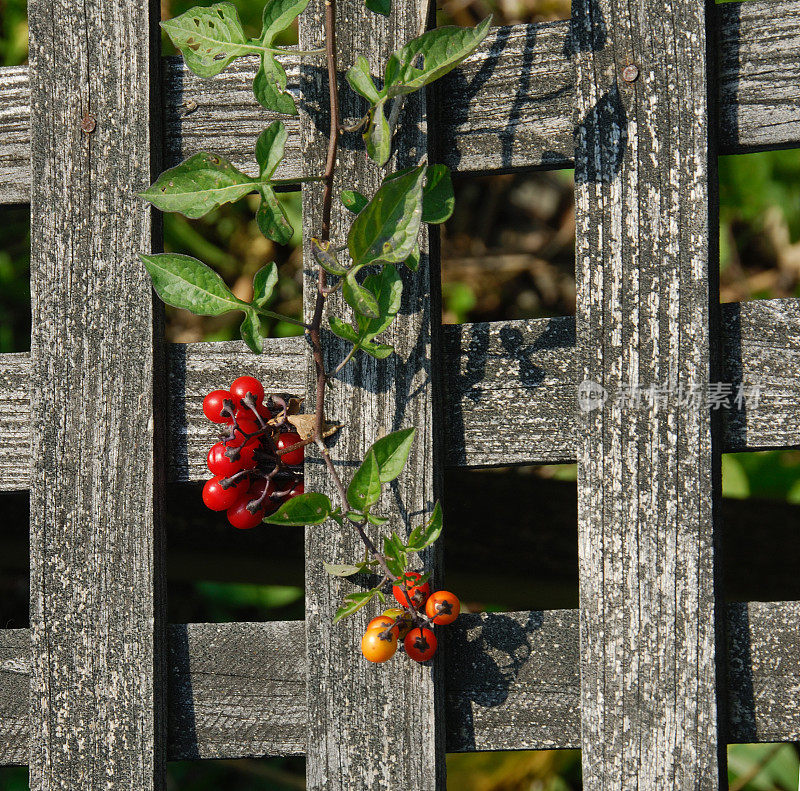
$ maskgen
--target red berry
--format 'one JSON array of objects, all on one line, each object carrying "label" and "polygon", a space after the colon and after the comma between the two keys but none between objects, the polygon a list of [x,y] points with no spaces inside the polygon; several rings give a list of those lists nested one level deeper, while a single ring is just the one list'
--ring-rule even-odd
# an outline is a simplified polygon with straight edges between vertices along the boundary
[{"label": "red berry", "polygon": [[[235,411],[235,418],[240,422],[243,420],[257,422],[252,409],[244,405],[239,405]],[[268,408],[264,405],[260,403],[256,405],[256,410],[261,417],[265,420],[269,420],[272,418],[272,414]]]},{"label": "red berry", "polygon": [[232,526],[238,529],[250,529],[256,526],[262,522],[265,512],[263,508],[258,509],[255,513],[251,513],[247,508],[247,504],[254,498],[247,496],[237,501],[234,505],[227,509],[227,516],[228,520]]},{"label": "red berry", "polygon": [[424,662],[432,658],[436,652],[438,643],[433,630],[425,627],[415,627],[409,631],[404,640],[404,645],[406,652],[411,659],[418,662]]},{"label": "red berry", "polygon": [[259,426],[254,421],[242,419],[238,421],[238,427],[234,432],[234,438],[225,442],[226,447],[239,447],[247,441],[254,442],[258,442],[258,438],[252,437],[248,439],[243,435],[247,434],[249,435],[259,430]]},{"label": "red berry", "polygon": [[250,393],[254,396],[256,403],[260,403],[263,399],[264,395],[264,389],[260,382],[253,377],[248,376],[244,376],[236,379],[231,385],[230,392],[237,406],[239,405],[240,400]]},{"label": "red berry", "polygon": [[[292,432],[287,432],[280,435],[276,443],[278,451],[301,442],[302,440],[299,434]],[[282,454],[280,457],[283,462],[288,465],[299,465],[303,463],[304,459],[304,448],[301,447],[287,453]]]},{"label": "red berry", "polygon": [[214,390],[205,397],[203,403],[203,411],[206,417],[213,422],[218,423],[222,423],[231,422],[231,418],[220,413],[223,408],[225,400],[232,401],[231,392],[224,390]]},{"label": "red berry", "polygon": [[418,609],[422,606],[430,593],[430,587],[427,581],[421,587],[414,584],[422,576],[417,572],[406,572],[404,576],[404,586],[394,585],[392,589],[394,595],[399,604],[405,607],[414,607]]},{"label": "red berry", "polygon": [[214,475],[223,478],[229,477],[244,469],[253,469],[256,465],[254,454],[256,447],[256,443],[251,441],[239,450],[239,458],[233,462],[226,454],[227,447],[222,443],[217,443],[210,448],[207,457],[207,466]]},{"label": "red berry", "polygon": [[244,478],[228,488],[224,488],[221,483],[222,479],[219,477],[214,477],[206,482],[203,489],[202,497],[203,501],[208,508],[215,511],[225,510],[229,508],[247,491],[248,485],[248,480]]},{"label": "red berry", "polygon": [[457,597],[453,594],[447,591],[437,591],[430,595],[426,602],[425,609],[426,615],[437,625],[448,625],[455,621],[459,614],[460,610],[460,603]]}]

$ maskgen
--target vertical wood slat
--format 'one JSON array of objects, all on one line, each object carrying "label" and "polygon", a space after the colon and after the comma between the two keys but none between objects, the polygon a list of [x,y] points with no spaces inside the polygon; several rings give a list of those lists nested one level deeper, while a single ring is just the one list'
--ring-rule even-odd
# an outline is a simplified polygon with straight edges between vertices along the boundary
[{"label": "vertical wood slat", "polygon": [[[602,384],[609,398],[601,407],[580,412],[578,429],[583,781],[587,789],[717,788],[724,774],[724,748],[719,732],[717,706],[714,558],[714,502],[718,480],[710,411],[703,406],[681,405],[678,393],[707,385],[714,373],[709,327],[709,305],[719,300],[715,283],[714,151],[710,151],[710,118],[705,11],[701,2],[651,0],[577,0],[573,5],[573,52],[577,62],[576,197],[578,305],[577,316],[578,381]],[[627,384],[673,388],[663,403],[635,405],[620,399]]]},{"label": "vertical wood slat", "polygon": [[[351,562],[364,552],[354,530],[329,524],[306,530],[306,617],[309,723],[306,778],[309,789],[414,789],[418,791],[443,787],[444,761],[443,723],[440,702],[434,698],[441,666],[423,667],[398,654],[388,665],[369,665],[359,652],[360,640],[367,620],[381,611],[378,604],[333,627],[331,621],[344,593],[353,589],[351,581],[328,577],[321,562]],[[406,469],[381,500],[382,513],[393,515],[392,526],[402,534],[431,512],[435,499],[432,417],[433,406],[432,319],[438,320],[438,264],[427,240],[422,239],[422,263],[416,276],[404,271],[403,308],[385,338],[397,352],[381,363],[362,354],[342,372],[326,399],[327,417],[346,423],[331,452],[346,482],[371,443],[387,432],[416,425],[416,441]],[[420,7],[406,0],[394,3],[390,20],[364,10],[363,0],[343,0],[337,4],[337,38],[343,124],[353,123],[366,109],[341,77],[359,53],[369,59],[374,77],[381,77],[384,63],[393,50],[418,34]],[[312,165],[307,172],[323,172],[328,124],[327,85],[323,64],[317,60],[306,63],[301,78],[306,103],[301,119],[303,158]],[[352,218],[340,204],[338,194],[342,187],[353,187],[371,196],[379,185],[383,172],[366,159],[359,134],[344,136],[338,158],[333,220],[334,243],[341,243]],[[406,100],[397,137],[398,158],[392,169],[415,164],[427,151],[424,95],[418,92]],[[324,4],[314,1],[300,20],[300,45],[303,50],[322,45]],[[319,233],[322,190],[314,185],[303,194],[304,239]],[[334,493],[320,462],[312,463],[306,462],[306,488]],[[329,371],[345,356],[348,346],[324,329]],[[306,315],[311,315],[317,276],[306,263]],[[329,310],[345,317],[351,312],[338,293],[331,298]],[[425,567],[436,570],[438,549],[427,554]],[[314,371],[309,357],[308,393],[313,393]],[[305,262],[312,260],[306,244]]]},{"label": "vertical wood slat", "polygon": [[158,95],[158,4],[147,0],[33,0],[29,6],[32,157],[31,226],[32,353],[31,594],[32,663],[30,781],[31,789],[146,790],[163,788],[165,742],[160,524],[163,416],[159,391],[163,377],[160,311],[154,307],[150,282],[136,254],[152,249],[152,213],[136,194],[147,187],[158,164]]}]

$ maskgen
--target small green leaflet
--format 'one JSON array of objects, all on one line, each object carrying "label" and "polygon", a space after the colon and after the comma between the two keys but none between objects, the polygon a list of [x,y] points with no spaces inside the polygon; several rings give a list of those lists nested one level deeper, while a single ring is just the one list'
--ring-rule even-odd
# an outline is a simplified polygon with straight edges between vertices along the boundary
[{"label": "small green leaflet", "polygon": [[243,340],[253,353],[260,354],[263,352],[263,337],[260,316],[253,310],[246,310],[244,318],[240,327],[240,333]]},{"label": "small green leaflet", "polygon": [[341,193],[340,198],[343,205],[348,209],[355,214],[357,214],[366,206],[369,201],[364,195],[357,191],[353,190],[343,190]]},{"label": "small green leaflet", "polygon": [[393,480],[399,475],[406,463],[414,438],[416,429],[412,427],[393,432],[376,441],[370,450],[374,455],[380,471],[379,475],[381,483],[387,483]]},{"label": "small green leaflet", "polygon": [[362,55],[358,55],[354,64],[349,68],[346,74],[346,79],[353,90],[364,98],[372,105],[377,104],[380,100],[380,94],[371,76],[369,63]]},{"label": "small green leaflet", "polygon": [[361,267],[359,266],[348,271],[342,283],[342,293],[345,300],[353,309],[356,313],[371,318],[378,318],[379,314],[379,307],[374,295],[358,283],[355,276]]},{"label": "small green leaflet", "polygon": [[323,562],[323,566],[326,572],[333,576],[345,577],[354,575],[354,574],[368,570],[370,564],[365,562],[353,565],[341,564],[330,564],[326,562]]},{"label": "small green leaflet", "polygon": [[234,296],[222,279],[215,271],[200,261],[190,256],[172,253],[139,255],[151,278],[155,289],[161,299],[167,304],[190,311],[199,315],[217,316],[233,310],[246,310],[249,306]]},{"label": "small green leaflet", "polygon": [[260,134],[256,144],[255,154],[260,170],[261,179],[267,179],[271,178],[284,154],[285,144],[288,138],[288,134],[284,125],[281,121],[275,121]]},{"label": "small green leaflet", "polygon": [[366,7],[375,13],[388,17],[391,12],[391,0],[366,0]]},{"label": "small green leaflet", "polygon": [[455,200],[450,171],[447,166],[440,164],[429,165],[427,172],[427,180],[423,190],[422,213],[422,222],[433,224],[442,224],[453,214]]},{"label": "small green leaflet", "polygon": [[371,448],[367,453],[361,465],[354,475],[347,490],[347,501],[352,508],[364,512],[379,500],[381,492],[381,485],[380,470],[374,452]]},{"label": "small green leaflet", "polygon": [[355,218],[348,235],[348,246],[354,266],[358,267],[371,263],[401,263],[411,254],[416,243],[422,216],[422,190],[427,165],[421,165],[397,178],[384,182],[370,202]]},{"label": "small green leaflet", "polygon": [[403,288],[402,281],[395,267],[389,263],[378,272],[368,275],[363,284],[364,288],[370,291],[375,298],[379,314],[374,318],[358,315],[359,335],[361,339],[369,341],[388,328],[398,313],[401,305]]},{"label": "small green leaflet", "polygon": [[384,537],[384,554],[390,571],[397,577],[401,577],[406,567],[407,559],[404,544],[394,531],[391,536]]},{"label": "small green leaflet", "polygon": [[261,196],[262,200],[257,212],[256,218],[259,228],[264,236],[280,244],[286,245],[291,241],[294,230],[288,219],[283,205],[278,198],[274,190],[268,184],[262,183],[258,191]]},{"label": "small green leaflet", "polygon": [[379,594],[379,590],[375,588],[368,591],[348,594],[344,599],[344,603],[337,611],[333,620],[334,625],[344,618],[354,613],[363,607],[377,595]]},{"label": "small green leaflet", "polygon": [[326,495],[314,492],[299,495],[283,503],[277,511],[265,517],[264,521],[270,523],[299,526],[320,524],[330,517],[333,510],[330,500]]},{"label": "small green leaflet", "polygon": [[297,110],[294,99],[290,93],[286,91],[287,77],[285,70],[271,52],[263,52],[261,59],[261,64],[253,83],[253,92],[259,104],[272,111],[288,115],[297,115]]},{"label": "small green leaflet", "polygon": [[[491,22],[491,16],[474,28],[448,26],[434,29],[411,41],[391,55],[385,67],[383,96],[391,98],[412,92],[434,81],[450,71],[474,51],[487,36]],[[421,68],[416,67],[421,57]]]},{"label": "small green leaflet", "polygon": [[385,100],[381,99],[369,110],[369,119],[363,137],[368,155],[377,165],[382,167],[389,160],[391,153],[391,144],[392,132],[385,111]]},{"label": "small green leaflet", "polygon": [[394,351],[394,347],[386,344],[374,343],[370,341],[360,341],[359,348],[371,356],[377,359],[385,359],[391,355]]},{"label": "small green leaflet", "polygon": [[229,2],[220,2],[205,8],[195,7],[172,19],[161,22],[161,26],[181,53],[188,68],[198,76],[206,78],[215,76],[225,69],[235,58],[251,51],[246,38],[235,6]]},{"label": "small green leaflet", "polygon": [[407,550],[417,552],[421,551],[435,542],[440,536],[442,529],[442,511],[440,503],[437,501],[430,519],[422,526],[413,529],[408,539]]},{"label": "small green leaflet", "polygon": [[359,339],[357,334],[354,328],[342,320],[335,316],[329,316],[329,323],[333,333],[344,340],[354,345],[358,345]]},{"label": "small green leaflet", "polygon": [[344,276],[347,272],[347,268],[341,264],[339,262],[331,248],[330,241],[323,242],[313,236],[311,241],[312,249],[312,254],[316,262],[328,273],[337,276]]},{"label": "small green leaflet", "polygon": [[267,47],[272,45],[276,36],[288,27],[305,9],[308,4],[309,0],[269,0],[264,8],[262,22],[262,31],[260,37],[262,45]]},{"label": "small green leaflet", "polygon": [[274,288],[278,281],[278,273],[276,263],[270,263],[257,271],[253,279],[253,295],[252,304],[259,308],[265,308],[272,296]]}]

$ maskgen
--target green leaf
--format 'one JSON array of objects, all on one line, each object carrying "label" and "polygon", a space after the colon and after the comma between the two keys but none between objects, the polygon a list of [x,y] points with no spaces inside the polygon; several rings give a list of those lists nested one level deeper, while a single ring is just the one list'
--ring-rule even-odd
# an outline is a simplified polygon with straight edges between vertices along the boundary
[{"label": "green leaf", "polygon": [[346,79],[353,90],[364,98],[373,106],[382,100],[380,94],[371,76],[369,63],[362,55],[358,55],[355,62],[346,73]]},{"label": "green leaf", "polygon": [[336,276],[344,276],[347,272],[347,268],[340,263],[333,252],[329,241],[322,242],[314,236],[311,241],[312,245],[312,254],[316,262],[327,272]]},{"label": "green leaf", "polygon": [[355,276],[360,266],[348,271],[342,283],[342,292],[345,300],[353,309],[358,314],[377,319],[379,316],[379,307],[375,296],[356,281]]},{"label": "green leaf", "polygon": [[342,320],[335,316],[330,316],[329,321],[332,332],[339,337],[357,346],[359,340],[358,335],[353,327]]},{"label": "green leaf", "polygon": [[278,281],[278,273],[276,263],[270,263],[257,271],[253,279],[253,295],[252,304],[259,308],[264,308],[271,298],[274,288]]},{"label": "green leaf", "polygon": [[[491,16],[474,28],[451,26],[441,27],[428,31],[396,51],[391,55],[385,67],[383,96],[390,98],[412,92],[432,82],[450,71],[475,50],[488,34]],[[421,67],[416,67],[421,58]]]},{"label": "green leaf", "polygon": [[289,222],[282,204],[271,186],[262,183],[257,189],[262,199],[256,215],[257,224],[264,236],[280,244],[286,245],[291,241],[294,229]]},{"label": "green leaf", "polygon": [[345,207],[357,215],[367,204],[368,200],[364,195],[357,191],[353,190],[342,190],[340,197],[341,201]]},{"label": "green leaf", "polygon": [[384,537],[383,549],[388,568],[395,577],[401,577],[405,569],[407,560],[405,551],[405,547],[397,535],[394,532],[391,537]]},{"label": "green leaf", "polygon": [[262,54],[261,64],[253,83],[253,92],[258,102],[267,109],[280,113],[290,115],[297,115],[297,110],[294,99],[290,93],[286,91],[287,79],[286,73],[283,67],[269,51]]},{"label": "green leaf", "polygon": [[369,111],[369,120],[363,136],[368,156],[381,167],[388,161],[391,154],[391,130],[385,112],[385,100],[381,100]]},{"label": "green leaf", "polygon": [[321,524],[331,515],[333,510],[331,502],[326,495],[314,492],[299,495],[283,503],[277,511],[265,517],[264,522],[278,524],[299,526]]},{"label": "green leaf", "polygon": [[386,344],[374,343],[370,341],[363,340],[358,343],[358,348],[362,350],[371,356],[377,359],[385,359],[394,352],[394,347]]},{"label": "green leaf", "polygon": [[326,562],[323,562],[323,566],[326,572],[333,576],[344,577],[350,576],[368,569],[368,564],[364,563],[360,563],[355,565],[339,564],[330,564]]},{"label": "green leaf", "polygon": [[347,490],[347,500],[352,508],[363,511],[376,503],[380,497],[381,491],[381,480],[379,466],[374,452],[371,448],[367,453],[361,465],[354,475]]},{"label": "green leaf", "polygon": [[287,28],[305,9],[310,0],[269,0],[264,8],[262,30],[260,37],[261,43],[265,46],[270,46],[277,35]]},{"label": "green leaf", "polygon": [[422,216],[422,189],[426,168],[424,164],[399,177],[384,183],[369,203],[357,216],[351,226],[348,236],[348,246],[354,266],[359,267],[371,262],[400,263],[410,255],[416,243]]},{"label": "green leaf", "polygon": [[391,12],[391,0],[366,0],[366,7],[375,13],[388,17]]},{"label": "green leaf", "polygon": [[437,224],[443,223],[452,215],[455,203],[454,192],[449,168],[444,165],[436,164],[428,166],[426,183],[423,190],[422,211],[422,222],[426,223]]},{"label": "green leaf", "polygon": [[334,625],[344,618],[354,613],[366,605],[378,593],[378,589],[372,589],[368,591],[348,594],[345,598],[345,602],[337,611],[333,620]]},{"label": "green leaf", "polygon": [[190,311],[198,315],[217,316],[233,310],[245,310],[247,304],[236,298],[218,274],[202,262],[190,256],[172,253],[139,255],[153,282],[153,286],[161,299],[167,304]]},{"label": "green leaf", "polygon": [[254,310],[247,310],[243,321],[240,328],[241,337],[253,353],[260,354],[263,352],[263,338],[260,318]]},{"label": "green leaf", "polygon": [[361,336],[364,340],[369,341],[389,327],[399,311],[401,305],[403,288],[402,281],[395,267],[388,263],[379,272],[368,275],[364,282],[363,286],[374,295],[378,309],[378,318],[357,317]]},{"label": "green leaf", "polygon": [[435,542],[440,536],[442,529],[442,511],[440,503],[437,501],[431,516],[427,522],[422,526],[414,528],[409,537],[407,547],[408,551],[418,552]]},{"label": "green leaf", "polygon": [[375,514],[367,514],[367,518],[370,523],[377,526],[382,526],[388,523],[390,519],[386,517],[382,517]]},{"label": "green leaf", "polygon": [[276,120],[260,134],[256,144],[255,155],[260,168],[261,179],[268,179],[273,175],[284,154],[284,150],[288,135],[283,122]]},{"label": "green leaf", "polygon": [[236,57],[248,53],[247,41],[235,6],[229,2],[220,2],[205,8],[195,7],[172,19],[161,22],[161,26],[181,53],[188,68],[200,77],[213,77],[225,69]]},{"label": "green leaf", "polygon": [[238,170],[225,158],[211,153],[201,152],[189,158],[177,166],[167,170],[142,195],[161,211],[179,212],[190,218],[199,218],[221,205],[237,200],[256,189],[255,180]]},{"label": "green leaf", "polygon": [[418,270],[420,262],[420,251],[419,246],[417,243],[409,256],[405,261],[404,264],[410,271],[415,272]]},{"label": "green leaf", "polygon": [[380,472],[379,475],[381,483],[387,483],[395,479],[401,472],[407,460],[413,441],[416,429],[412,427],[391,433],[375,442],[369,452],[374,454]]}]

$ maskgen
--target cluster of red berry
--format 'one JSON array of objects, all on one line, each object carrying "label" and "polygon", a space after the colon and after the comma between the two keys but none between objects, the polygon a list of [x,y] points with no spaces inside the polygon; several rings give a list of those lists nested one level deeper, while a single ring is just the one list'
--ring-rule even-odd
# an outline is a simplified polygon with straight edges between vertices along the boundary
[{"label": "cluster of red berry", "polygon": [[393,585],[393,595],[402,608],[392,608],[370,621],[361,642],[362,655],[372,663],[382,663],[391,658],[398,649],[398,641],[402,640],[406,655],[418,662],[424,662],[432,658],[437,650],[438,642],[432,625],[449,625],[459,616],[460,603],[455,595],[447,591],[438,591],[430,594],[430,584],[415,585],[422,575],[416,572],[406,572],[402,585]]},{"label": "cluster of red berry", "polygon": [[208,452],[207,465],[214,477],[206,482],[202,495],[205,506],[215,511],[226,511],[229,522],[236,528],[247,529],[254,527],[287,500],[304,492],[302,472],[304,453],[302,440],[287,421],[288,409],[286,401],[278,396],[270,396],[264,405],[264,388],[254,377],[244,376],[236,379],[228,390],[214,390],[203,400],[203,412],[208,419],[225,427],[219,441]]}]

